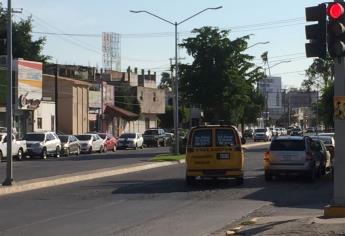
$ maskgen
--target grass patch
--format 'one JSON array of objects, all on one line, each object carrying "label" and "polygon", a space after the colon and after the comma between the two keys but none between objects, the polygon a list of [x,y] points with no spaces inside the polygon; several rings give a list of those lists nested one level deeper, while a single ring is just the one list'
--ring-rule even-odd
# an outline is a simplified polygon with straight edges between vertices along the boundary
[{"label": "grass patch", "polygon": [[185,155],[184,154],[180,155],[168,154],[160,154],[150,159],[149,161],[157,162],[172,161],[180,161],[185,159]]}]

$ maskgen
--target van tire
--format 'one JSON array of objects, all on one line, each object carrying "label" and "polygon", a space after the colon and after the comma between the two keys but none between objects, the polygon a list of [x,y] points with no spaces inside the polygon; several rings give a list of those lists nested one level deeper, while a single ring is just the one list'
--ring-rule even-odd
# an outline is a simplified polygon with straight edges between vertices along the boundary
[{"label": "van tire", "polygon": [[264,176],[265,174],[265,181],[272,181],[273,177],[271,173],[267,171],[266,170]]},{"label": "van tire", "polygon": [[185,181],[185,182],[187,186],[191,186],[195,184],[196,178],[195,176],[186,176]]},{"label": "van tire", "polygon": [[241,177],[237,177],[236,179],[236,183],[239,185],[243,185],[244,181],[244,179],[242,175]]}]

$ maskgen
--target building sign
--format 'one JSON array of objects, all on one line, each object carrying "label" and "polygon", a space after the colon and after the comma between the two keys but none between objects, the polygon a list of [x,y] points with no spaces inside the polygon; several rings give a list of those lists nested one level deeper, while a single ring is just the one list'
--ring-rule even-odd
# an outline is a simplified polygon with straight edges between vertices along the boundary
[{"label": "building sign", "polygon": [[29,61],[18,59],[16,62],[16,73],[18,84],[18,103],[19,109],[29,110],[33,110],[39,107],[42,99],[42,63],[38,62]]},{"label": "building sign", "polygon": [[333,102],[334,106],[334,118],[340,120],[345,120],[345,96],[334,96]]}]

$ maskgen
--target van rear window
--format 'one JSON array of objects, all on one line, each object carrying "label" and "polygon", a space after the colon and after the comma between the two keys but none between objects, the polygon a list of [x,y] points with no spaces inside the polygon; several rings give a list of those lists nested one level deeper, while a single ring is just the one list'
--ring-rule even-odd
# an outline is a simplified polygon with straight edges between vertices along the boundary
[{"label": "van rear window", "polygon": [[193,144],[191,144],[195,147],[208,147],[212,146],[212,130],[210,129],[205,129],[201,130],[196,130],[193,135]]},{"label": "van rear window", "polygon": [[236,144],[235,134],[234,134],[233,130],[229,129],[216,129],[216,146],[231,146]]},{"label": "van rear window", "polygon": [[272,141],[270,148],[271,151],[304,151],[305,149],[305,141],[303,140],[274,140],[276,141]]}]

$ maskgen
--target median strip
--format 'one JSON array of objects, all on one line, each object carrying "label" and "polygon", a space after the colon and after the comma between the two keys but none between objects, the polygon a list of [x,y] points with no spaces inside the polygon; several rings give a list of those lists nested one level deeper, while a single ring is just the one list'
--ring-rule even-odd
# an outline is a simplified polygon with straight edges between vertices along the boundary
[{"label": "median strip", "polygon": [[162,167],[167,166],[174,165],[180,163],[175,161],[174,162],[170,162],[161,162],[141,164],[137,164],[126,166],[114,168],[108,168],[100,169],[89,171],[85,171],[72,174],[60,175],[49,177],[43,178],[39,178],[17,182],[11,186],[0,186],[0,196],[16,193],[39,189],[73,183],[90,180],[107,177],[125,174],[130,173]]}]

